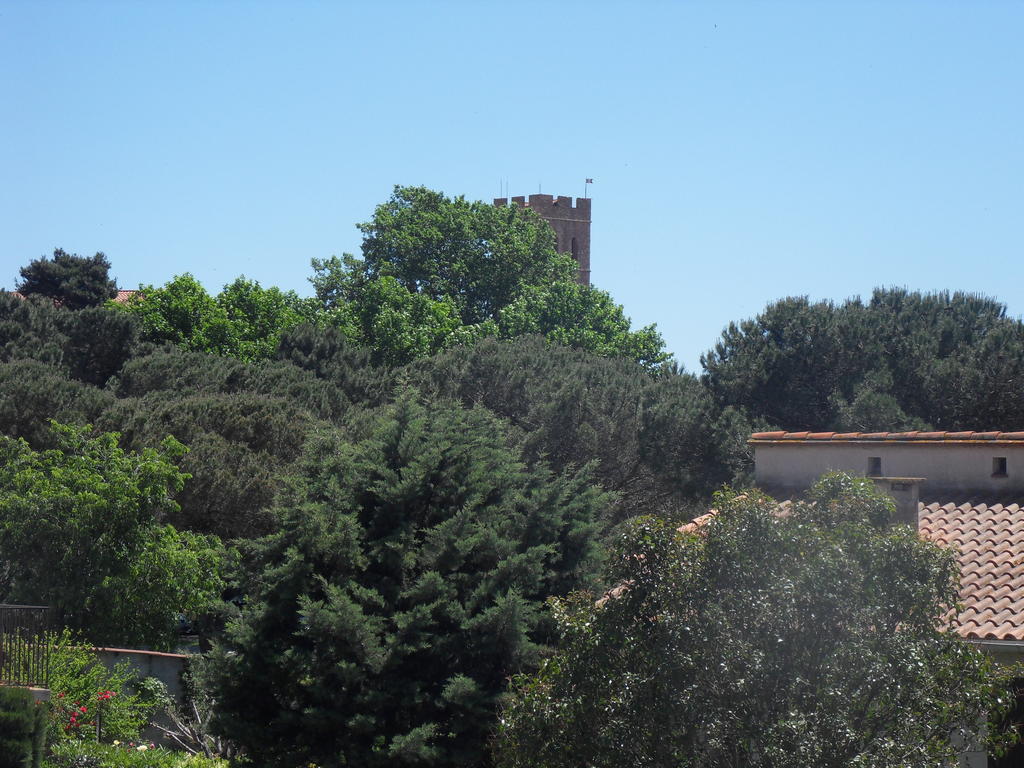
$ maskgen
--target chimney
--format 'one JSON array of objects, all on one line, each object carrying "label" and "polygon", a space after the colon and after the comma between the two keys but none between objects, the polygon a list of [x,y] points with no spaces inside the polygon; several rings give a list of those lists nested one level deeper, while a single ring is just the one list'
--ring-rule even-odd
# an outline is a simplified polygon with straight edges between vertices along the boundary
[{"label": "chimney", "polygon": [[921,484],[925,482],[927,478],[891,477],[871,477],[877,487],[891,496],[896,504],[896,514],[893,522],[911,525],[916,531],[918,523],[918,515]]}]

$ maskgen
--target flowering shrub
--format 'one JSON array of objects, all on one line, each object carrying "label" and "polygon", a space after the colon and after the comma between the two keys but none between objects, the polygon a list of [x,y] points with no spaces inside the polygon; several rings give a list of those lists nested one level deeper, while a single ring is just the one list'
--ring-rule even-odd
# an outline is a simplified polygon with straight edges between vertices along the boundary
[{"label": "flowering shrub", "polygon": [[105,704],[118,695],[116,691],[110,690],[104,690],[97,693],[94,701],[84,704],[80,701],[71,702],[69,697],[65,691],[59,691],[54,698],[51,708],[51,717],[57,725],[63,724],[63,731],[70,736],[81,738],[88,738],[88,732],[82,728],[90,729],[97,733],[101,732],[104,726],[104,711],[110,711],[110,706]]},{"label": "flowering shrub", "polygon": [[155,697],[125,661],[110,669],[102,664],[88,644],[65,631],[52,636],[50,666],[51,713],[49,733],[51,741],[80,740],[135,740],[156,704]]}]

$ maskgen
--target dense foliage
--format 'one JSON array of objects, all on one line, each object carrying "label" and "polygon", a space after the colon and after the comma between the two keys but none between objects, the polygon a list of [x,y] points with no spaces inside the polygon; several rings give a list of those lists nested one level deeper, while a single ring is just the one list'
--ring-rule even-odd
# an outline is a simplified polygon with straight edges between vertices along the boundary
[{"label": "dense foliage", "polygon": [[486,340],[471,347],[458,348],[408,367],[406,378],[438,396],[456,398],[467,406],[482,405],[514,425],[526,455],[533,460],[542,457],[558,470],[596,462],[596,476],[604,488],[617,494],[613,516],[618,521],[637,514],[671,510],[698,498],[705,498],[744,467],[747,427],[730,413],[720,413],[695,377],[666,371],[655,377],[630,360],[600,358],[581,350],[546,344],[540,337],[525,337],[506,342]]},{"label": "dense foliage", "polygon": [[144,286],[129,302],[112,307],[138,319],[145,339],[154,342],[169,342],[186,349],[234,357],[248,361],[267,359],[276,352],[278,339],[283,332],[312,318],[313,310],[308,301],[301,299],[293,292],[283,292],[275,288],[263,289],[258,282],[247,280],[243,275],[227,286],[216,296],[210,296],[194,277],[187,273],[176,277],[162,287]]},{"label": "dense foliage", "polygon": [[84,631],[100,643],[134,643],[165,648],[175,642],[178,614],[198,613],[208,608],[219,594],[222,553],[215,541],[157,522],[175,503],[172,497],[186,479],[173,463],[184,449],[174,438],[167,438],[160,450],[148,449],[136,454],[118,448],[116,433],[89,437],[86,429],[54,424],[58,448],[36,453],[22,440],[0,437],[0,559],[4,564],[0,585],[3,602],[51,605],[66,625]]},{"label": "dense foliage", "polygon": [[499,764],[511,768],[642,765],[699,768],[803,768],[807,766],[935,766],[955,763],[957,734],[977,734],[986,716],[1000,709],[986,656],[941,626],[956,598],[957,570],[951,552],[921,540],[909,526],[889,526],[894,503],[868,481],[835,474],[822,479],[806,501],[782,511],[774,501],[755,492],[719,495],[715,517],[680,529],[657,518],[640,518],[616,548],[608,576],[619,585],[599,601],[585,592],[554,603],[561,634],[560,650],[533,676],[520,678],[503,717],[498,747]]},{"label": "dense foliage", "polygon": [[89,258],[67,253],[61,249],[55,249],[52,258],[41,257],[20,270],[21,280],[15,287],[23,296],[41,296],[68,309],[76,310],[99,305],[116,295],[116,285],[109,275],[110,263],[102,252]]},{"label": "dense foliage", "polygon": [[101,387],[138,351],[138,329],[131,319],[98,307],[74,311],[54,306],[50,300],[23,300],[0,294],[0,362],[29,359],[54,366],[73,379]]},{"label": "dense foliage", "polygon": [[859,431],[894,430],[930,427],[942,430],[1024,429],[1024,322],[1006,317],[1006,307],[993,299],[962,293],[923,294],[900,289],[877,289],[867,304],[855,298],[838,305],[793,297],[770,304],[756,319],[730,324],[713,350],[703,356],[704,380],[719,403],[741,407],[753,421],[785,429]]},{"label": "dense foliage", "polygon": [[302,478],[281,498],[279,531],[247,546],[251,576],[249,605],[230,629],[213,667],[220,729],[268,765],[481,765],[496,705],[508,675],[536,662],[545,638],[542,601],[587,582],[595,562],[595,537],[605,499],[580,473],[556,475],[541,465],[526,467],[506,442],[500,423],[483,411],[434,404],[428,409],[409,392],[372,419],[367,436],[351,444],[331,433],[312,442],[302,463]]},{"label": "dense foliage", "polygon": [[377,207],[371,220],[359,226],[364,235],[361,260],[351,256],[314,261],[313,286],[332,323],[343,329],[348,338],[373,350],[377,361],[398,365],[491,335],[505,338],[538,333],[553,342],[575,346],[605,356],[623,356],[653,368],[669,359],[662,339],[652,326],[633,331],[623,311],[606,292],[576,283],[577,266],[570,256],[555,251],[555,235],[549,226],[531,211],[517,206],[501,207],[454,198],[420,187],[397,187],[389,201]]},{"label": "dense foliage", "polygon": [[451,199],[438,192],[419,187],[396,187],[391,199],[377,207],[371,220],[358,226],[363,234],[362,261],[351,270],[353,280],[372,280],[391,275],[409,292],[422,294],[436,301],[447,298],[453,301],[463,324],[472,325],[496,319],[500,311],[514,301],[524,288],[574,280],[577,266],[570,256],[556,253],[554,231],[534,213],[516,206],[498,207],[482,202],[470,202],[461,197]]},{"label": "dense foliage", "polygon": [[51,693],[49,712],[49,739],[52,744],[68,740],[76,741],[115,740],[128,741],[138,739],[156,705],[156,698],[149,693],[128,661],[124,660],[109,668],[99,659],[93,645],[65,630],[47,636],[49,647],[49,689]]},{"label": "dense foliage", "polygon": [[40,768],[42,737],[45,731],[45,707],[36,703],[32,694],[29,690],[14,687],[0,686],[0,768]]},{"label": "dense foliage", "polygon": [[[677,371],[654,327],[635,329],[607,292],[578,284],[573,259],[555,252],[553,232],[529,210],[472,202],[417,187],[398,187],[364,224],[361,255],[314,261],[310,299],[240,277],[213,295],[187,273],[115,305],[105,257],[82,258],[59,251],[22,269],[21,297],[0,297],[0,599],[50,603],[98,642],[173,646],[177,615],[216,607],[192,626],[223,641],[214,676],[220,728],[274,764],[417,762],[436,765],[481,764],[508,673],[532,670],[557,635],[542,600],[588,583],[607,545],[629,530],[619,552],[652,552],[642,560],[620,559],[605,577],[647,583],[599,609],[583,598],[559,602],[566,657],[593,651],[591,667],[546,666],[516,707],[541,707],[535,697],[571,682],[660,695],[664,690],[625,671],[627,662],[661,675],[651,659],[665,625],[644,622],[682,598],[724,627],[668,639],[696,643],[668,673],[680,676],[717,661],[713,647],[770,661],[741,678],[699,678],[723,729],[743,718],[776,717],[755,685],[802,697],[765,646],[736,644],[723,634],[744,600],[762,600],[739,624],[771,629],[794,614],[749,580],[719,581],[729,600],[657,571],[673,556],[708,578],[708,536],[678,538],[669,523],[630,523],[646,513],[681,522],[703,512],[716,488],[749,479],[751,429],[1024,429],[1024,325],[991,298],[890,289],[837,305],[790,297],[725,330],[698,377]],[[897,567],[875,545],[897,539],[851,513],[829,534],[805,507],[791,522],[765,519],[763,505],[749,498],[748,520],[763,540],[748,542],[732,502],[709,529],[751,547],[749,558],[725,547],[739,575],[764,560],[766,578],[782,592],[813,577],[834,589],[867,585],[868,554],[881,569]],[[576,729],[579,740],[655,749],[653,727],[676,715],[673,702],[643,709],[625,693]],[[697,726],[683,718],[709,756],[713,739],[756,764],[748,747],[785,743],[774,719],[762,737]],[[852,659],[869,671],[886,668],[853,638],[853,623],[839,627],[826,676]],[[817,713],[784,726],[807,740],[806,763],[828,765],[827,725]],[[542,707],[534,733],[511,715],[506,760],[556,718]],[[927,585],[946,566],[904,541],[892,551],[923,567]],[[868,602],[906,599],[876,584],[849,621],[877,620]],[[60,764],[128,759],[99,745],[94,753],[63,751]],[[863,679],[820,677],[835,697],[861,695]],[[598,722],[621,711],[648,718],[633,739],[624,719],[599,734]],[[963,686],[979,679],[975,659],[954,648],[943,658],[966,665]],[[907,728],[948,723],[926,701]],[[831,638],[825,605],[799,627]],[[878,653],[947,652],[922,640],[919,646],[872,646]],[[827,553],[800,570],[786,535],[802,550]],[[246,556],[227,573],[221,557],[236,544]],[[793,639],[794,665],[813,655]],[[645,594],[650,614],[628,614]],[[914,596],[936,606],[938,590]],[[733,707],[729,685],[748,697]],[[225,616],[242,613],[224,636]],[[924,749],[942,750],[921,731]]]}]

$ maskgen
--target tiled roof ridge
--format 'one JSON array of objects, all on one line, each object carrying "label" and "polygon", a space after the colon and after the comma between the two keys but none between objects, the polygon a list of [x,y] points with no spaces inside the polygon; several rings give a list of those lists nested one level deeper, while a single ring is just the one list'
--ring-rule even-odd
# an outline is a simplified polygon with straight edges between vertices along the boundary
[{"label": "tiled roof ridge", "polygon": [[[119,288],[112,300],[116,303],[124,303],[128,301],[136,295],[141,293],[141,291],[137,289],[121,289]],[[22,299],[26,299],[25,295],[17,291],[8,291],[7,294],[12,297]]]},{"label": "tiled roof ridge", "polygon": [[750,442],[792,441],[797,442],[846,442],[865,441],[869,442],[886,441],[899,442],[918,441],[931,442],[1018,441],[1024,443],[1024,431],[962,431],[958,432],[936,431],[878,432],[869,433],[861,432],[800,432],[773,431],[752,433]]}]

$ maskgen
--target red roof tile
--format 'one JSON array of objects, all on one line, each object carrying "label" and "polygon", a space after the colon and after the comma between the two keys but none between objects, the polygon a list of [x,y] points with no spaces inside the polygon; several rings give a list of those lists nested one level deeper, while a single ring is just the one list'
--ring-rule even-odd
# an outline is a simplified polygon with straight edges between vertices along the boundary
[{"label": "red roof tile", "polygon": [[[140,292],[138,290],[122,289],[118,289],[116,294],[112,300],[116,303],[124,303]],[[10,291],[7,295],[25,300],[25,296],[19,292],[15,291]]]},{"label": "red roof tile", "polygon": [[961,572],[960,599],[963,609],[953,626],[961,636],[971,639],[1015,641],[1024,641],[1024,517],[1024,511],[1019,504],[948,504],[932,503],[920,507],[918,527],[923,536],[942,545],[955,548]]},{"label": "red roof tile", "polygon": [[808,441],[855,442],[876,442],[880,441],[905,442],[909,441],[916,442],[997,441],[1017,441],[1024,442],[1024,432],[976,431],[952,432],[902,432],[846,433],[822,432],[818,433],[773,431],[753,433],[750,438],[752,443],[785,441],[800,442]]}]

